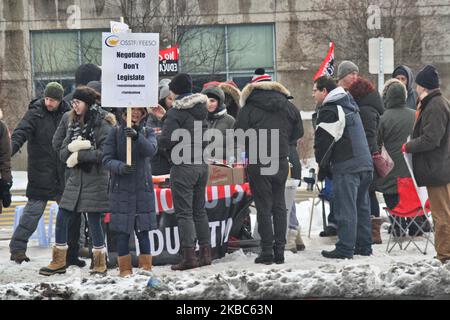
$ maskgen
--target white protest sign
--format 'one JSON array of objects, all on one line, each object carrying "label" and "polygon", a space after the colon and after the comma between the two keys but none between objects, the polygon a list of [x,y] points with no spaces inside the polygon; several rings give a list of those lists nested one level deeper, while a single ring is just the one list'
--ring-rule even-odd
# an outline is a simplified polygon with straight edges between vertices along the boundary
[{"label": "white protest sign", "polygon": [[115,108],[124,107],[148,107],[156,105],[158,101],[159,59],[159,34],[125,33],[114,34],[110,33],[103,33],[102,38],[102,105],[106,107],[111,107]]}]

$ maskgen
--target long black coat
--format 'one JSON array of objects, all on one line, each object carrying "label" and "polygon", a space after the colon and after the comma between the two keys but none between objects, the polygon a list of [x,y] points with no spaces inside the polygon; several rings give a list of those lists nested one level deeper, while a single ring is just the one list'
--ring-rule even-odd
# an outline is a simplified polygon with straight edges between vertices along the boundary
[{"label": "long black coat", "polygon": [[70,110],[68,103],[62,101],[58,109],[53,112],[49,112],[46,107],[44,99],[39,99],[31,102],[28,110],[14,131],[11,138],[12,144],[12,155],[18,152],[25,142],[28,141],[28,182],[26,196],[32,199],[44,201],[54,199],[62,194],[64,187],[64,172],[65,164],[61,162],[57,153],[52,146],[52,142],[53,136],[62,118],[64,113]]},{"label": "long black coat", "polygon": [[122,175],[120,174],[126,163],[126,138],[123,125],[110,131],[104,147],[103,160],[104,167],[110,170],[111,176],[111,180],[109,190],[109,200],[111,212],[111,227],[114,231],[131,234],[135,227],[140,231],[148,231],[156,228],[155,200],[152,181],[152,175],[150,161],[157,151],[157,143],[154,131],[149,127],[140,127],[138,139],[132,142],[132,160],[136,167],[136,172],[129,175]]}]

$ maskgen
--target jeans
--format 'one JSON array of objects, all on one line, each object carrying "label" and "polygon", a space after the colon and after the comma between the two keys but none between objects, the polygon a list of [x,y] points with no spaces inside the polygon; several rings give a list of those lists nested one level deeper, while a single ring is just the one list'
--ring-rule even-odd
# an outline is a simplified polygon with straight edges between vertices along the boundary
[{"label": "jeans", "polygon": [[336,249],[340,254],[352,258],[356,247],[361,252],[368,254],[372,253],[371,219],[369,194],[368,190],[373,178],[371,170],[364,172],[345,174],[333,174],[334,206],[338,226],[337,230],[338,238],[336,245]]},{"label": "jeans", "polygon": [[[125,256],[130,253],[129,248],[129,242],[131,234],[121,232],[117,234],[117,246],[118,256]],[[141,254],[150,255],[150,246],[149,231],[143,231],[139,232],[135,227],[135,233],[139,243],[139,249]]]},{"label": "jeans", "polygon": [[[58,214],[56,221],[55,238],[55,243],[61,246],[67,244],[68,238],[68,226],[73,218],[82,213],[73,212],[60,208]],[[99,213],[88,213],[88,220],[90,231],[92,237],[93,243],[94,248],[104,248],[104,236],[102,228],[101,221],[102,215]]]},{"label": "jeans", "polygon": [[205,191],[208,179],[208,165],[174,165],[171,169],[172,197],[179,230],[181,245],[183,249],[196,247],[196,239],[200,245],[210,245],[211,240],[209,222],[205,207]]},{"label": "jeans", "polygon": [[285,199],[285,186],[288,174],[288,161],[284,159],[280,159],[280,166],[277,174],[270,176],[261,174],[260,165],[249,165],[248,170],[250,185],[254,199],[257,212],[258,232],[261,237],[261,244],[262,254],[273,254],[274,245],[278,248],[284,248],[286,241],[287,219],[287,213]]}]

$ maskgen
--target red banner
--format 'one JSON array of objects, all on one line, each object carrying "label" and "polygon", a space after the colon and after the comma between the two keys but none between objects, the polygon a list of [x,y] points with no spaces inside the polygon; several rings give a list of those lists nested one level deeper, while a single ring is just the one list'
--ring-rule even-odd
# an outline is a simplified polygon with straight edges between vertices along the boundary
[{"label": "red banner", "polygon": [[179,58],[179,47],[177,46],[166,49],[160,50],[159,55],[159,61],[169,60],[173,61],[174,60],[178,60]]},{"label": "red banner", "polygon": [[172,76],[177,74],[179,70],[179,46],[175,46],[167,49],[160,50],[159,55],[159,60],[160,70],[159,72],[160,76]]},{"label": "red banner", "polygon": [[330,47],[326,57],[322,63],[320,67],[313,80],[316,81],[319,77],[323,76],[327,76],[332,77],[334,73],[334,68],[335,56],[334,52],[335,50],[335,46],[333,42],[330,42]]}]

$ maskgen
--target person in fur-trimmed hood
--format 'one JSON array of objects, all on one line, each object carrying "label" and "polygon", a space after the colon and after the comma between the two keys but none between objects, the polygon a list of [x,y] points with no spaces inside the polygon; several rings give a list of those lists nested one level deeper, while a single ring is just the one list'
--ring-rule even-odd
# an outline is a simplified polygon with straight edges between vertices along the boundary
[{"label": "person in fur-trimmed hood", "polygon": [[10,206],[11,202],[11,195],[10,190],[12,186],[11,161],[11,142],[8,128],[6,124],[2,121],[3,117],[3,113],[0,108],[0,215],[2,212],[2,207],[6,208]]},{"label": "person in fur-trimmed hood", "polygon": [[[178,225],[183,258],[180,263],[172,266],[172,270],[187,270],[211,264],[211,255],[209,221],[205,208],[205,190],[208,179],[208,166],[203,159],[203,151],[206,146],[202,140],[203,135],[207,128],[206,124],[208,96],[201,94],[192,94],[193,85],[191,77],[187,74],[179,74],[170,82],[169,87],[176,97],[173,107],[167,111],[161,134],[158,138],[158,146],[170,152],[173,165],[170,172],[173,202]],[[199,243],[200,253],[198,260],[195,253],[197,239]],[[172,141],[172,136],[174,134],[180,133],[177,141]]]},{"label": "person in fur-trimmed hood", "polygon": [[[287,217],[284,191],[289,169],[288,158],[291,141],[297,141],[301,136],[301,119],[300,114],[296,107],[289,101],[290,93],[282,84],[272,81],[271,77],[265,73],[264,69],[257,69],[252,82],[243,89],[240,103],[242,107],[236,120],[235,129],[242,129],[246,131],[250,129],[260,130],[265,129],[267,133],[268,150],[262,150],[267,152],[265,158],[259,151],[257,156],[248,152],[253,149],[246,143],[245,148],[250,159],[248,170],[249,179],[257,210],[258,231],[261,237],[261,254],[256,258],[255,263],[270,264],[274,262],[278,264],[284,263],[284,253],[286,241]],[[261,144],[263,131],[259,131],[256,141],[252,139],[251,143]],[[278,170],[274,173],[266,172],[269,166],[278,165]],[[271,144],[279,147],[278,153],[274,154],[275,150],[271,150]],[[272,143],[271,136],[278,133],[278,139]],[[256,161],[251,160],[256,157]]]},{"label": "person in fur-trimmed hood", "polygon": [[108,192],[109,173],[102,165],[103,150],[108,134],[112,127],[116,125],[115,115],[102,110],[96,103],[100,95],[92,89],[87,87],[80,87],[75,90],[72,101],[73,109],[70,114],[67,134],[59,151],[60,159],[68,166],[69,174],[61,200],[56,222],[55,241],[51,263],[46,267],[40,269],[40,274],[48,276],[66,272],[66,264],[68,233],[68,224],[74,214],[88,213],[88,220],[93,242],[93,269],[90,273],[99,274],[105,274],[107,270],[106,265],[106,251],[101,223],[101,215],[109,211]]},{"label": "person in fur-trimmed hood", "polygon": [[229,115],[236,119],[238,114],[241,107],[240,102],[241,92],[234,82],[230,81],[232,82],[227,82],[221,83],[217,86],[224,92],[225,96],[225,100],[224,103],[226,106],[227,111]]}]

